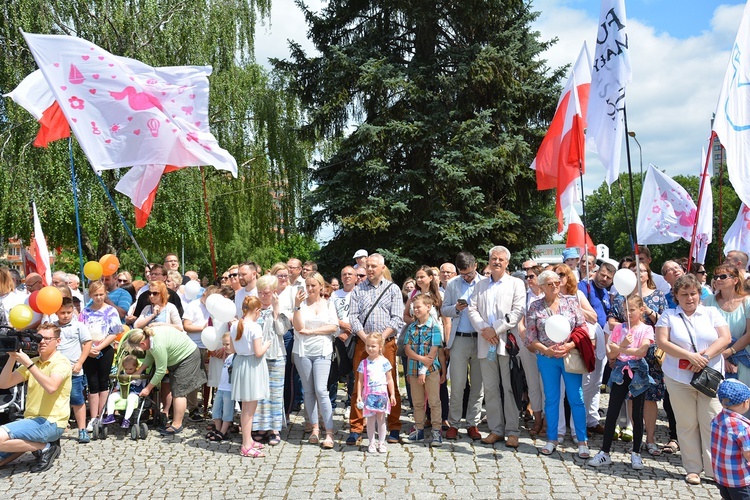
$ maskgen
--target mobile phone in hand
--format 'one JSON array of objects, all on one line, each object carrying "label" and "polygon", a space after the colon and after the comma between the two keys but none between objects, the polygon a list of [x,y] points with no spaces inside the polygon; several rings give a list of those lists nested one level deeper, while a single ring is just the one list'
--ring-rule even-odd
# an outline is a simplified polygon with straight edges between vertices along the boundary
[{"label": "mobile phone in hand", "polygon": [[464,299],[458,299],[457,301],[457,305],[463,305],[461,306],[467,305],[467,301]]},{"label": "mobile phone in hand", "polygon": [[678,365],[679,369],[687,370],[690,366],[690,361],[686,359],[680,359]]}]

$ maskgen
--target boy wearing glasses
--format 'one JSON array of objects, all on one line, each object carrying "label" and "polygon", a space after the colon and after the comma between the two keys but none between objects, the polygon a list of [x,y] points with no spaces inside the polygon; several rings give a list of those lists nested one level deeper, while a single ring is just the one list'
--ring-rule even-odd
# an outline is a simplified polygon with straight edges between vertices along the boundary
[{"label": "boy wearing glasses", "polygon": [[[8,359],[0,375],[0,388],[6,389],[27,381],[28,383],[26,405],[23,419],[0,426],[0,466],[6,465],[26,452],[32,452],[38,460],[29,470],[34,473],[47,471],[60,453],[59,439],[64,432],[70,415],[71,363],[65,356],[57,351],[60,340],[60,328],[52,323],[43,323],[37,331],[42,337],[39,346],[39,356],[32,359],[22,351],[9,353]],[[13,371],[16,362],[22,366]]]}]

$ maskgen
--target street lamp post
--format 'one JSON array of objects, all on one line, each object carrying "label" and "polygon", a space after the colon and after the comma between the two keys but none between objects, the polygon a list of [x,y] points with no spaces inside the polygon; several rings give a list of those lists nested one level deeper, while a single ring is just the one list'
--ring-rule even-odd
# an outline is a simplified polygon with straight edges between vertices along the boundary
[{"label": "street lamp post", "polygon": [[639,160],[641,179],[642,184],[643,182],[643,173],[642,152],[642,148],[636,136],[636,132],[632,131],[628,131],[628,135],[633,138],[638,146],[639,150]]}]

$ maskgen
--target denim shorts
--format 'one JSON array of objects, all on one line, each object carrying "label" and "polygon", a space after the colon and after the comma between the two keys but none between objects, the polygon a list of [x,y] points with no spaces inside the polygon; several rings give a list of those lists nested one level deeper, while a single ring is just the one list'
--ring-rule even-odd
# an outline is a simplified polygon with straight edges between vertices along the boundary
[{"label": "denim shorts", "polygon": [[215,420],[221,420],[224,422],[232,422],[234,417],[234,404],[231,398],[231,391],[218,390],[214,396],[212,411],[212,418]]},{"label": "denim shorts", "polygon": [[[32,419],[22,419],[0,426],[0,428],[7,433],[10,439],[19,439],[33,442],[44,443],[50,443],[60,439],[64,432],[64,428],[57,427],[57,424],[49,421],[43,417],[37,417]],[[12,454],[0,452],[0,460]]]},{"label": "denim shorts", "polygon": [[71,381],[70,404],[73,406],[77,406],[85,404],[84,393],[84,384],[85,376],[81,375],[82,376],[73,376]]}]

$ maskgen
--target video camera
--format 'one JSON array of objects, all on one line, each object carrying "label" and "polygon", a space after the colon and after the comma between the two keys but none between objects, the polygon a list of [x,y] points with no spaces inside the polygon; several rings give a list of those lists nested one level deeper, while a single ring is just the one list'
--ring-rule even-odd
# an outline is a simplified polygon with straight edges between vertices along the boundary
[{"label": "video camera", "polygon": [[0,354],[22,351],[30,356],[34,356],[38,355],[38,347],[41,340],[42,336],[34,331],[19,331],[7,326],[0,326]]}]

